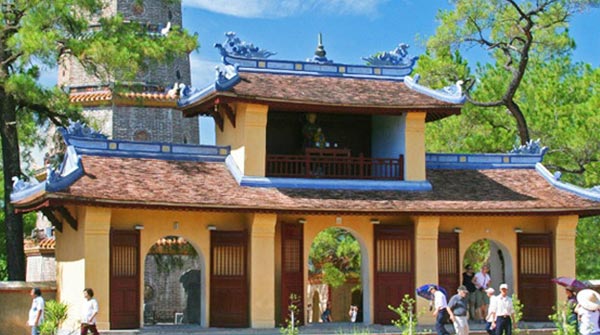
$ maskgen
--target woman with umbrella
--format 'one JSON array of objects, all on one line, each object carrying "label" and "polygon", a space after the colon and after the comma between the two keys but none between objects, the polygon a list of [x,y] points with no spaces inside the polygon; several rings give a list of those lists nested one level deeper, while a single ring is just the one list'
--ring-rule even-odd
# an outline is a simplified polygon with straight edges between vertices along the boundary
[{"label": "woman with umbrella", "polygon": [[565,293],[567,297],[567,301],[566,302],[569,313],[566,319],[569,324],[577,326],[578,320],[577,313],[575,312],[575,308],[578,304],[576,295],[577,291],[579,291],[587,288],[586,284],[576,279],[568,277],[559,277],[552,279],[552,283],[553,282],[561,286],[565,287]]}]

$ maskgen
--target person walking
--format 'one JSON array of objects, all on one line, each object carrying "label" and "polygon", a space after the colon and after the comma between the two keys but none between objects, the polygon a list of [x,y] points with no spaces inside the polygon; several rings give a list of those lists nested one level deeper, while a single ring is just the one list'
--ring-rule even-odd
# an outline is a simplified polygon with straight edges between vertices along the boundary
[{"label": "person walking", "polygon": [[473,281],[472,281],[476,288],[475,296],[475,311],[476,317],[475,319],[481,321],[479,322],[484,322],[484,319],[487,314],[488,307],[489,303],[489,299],[485,293],[485,290],[489,287],[491,287],[491,278],[489,274],[489,266],[486,264],[484,264],[479,272],[475,274]]},{"label": "person walking", "polygon": [[42,296],[41,288],[35,288],[31,289],[30,294],[32,298],[32,303],[31,307],[29,311],[28,320],[28,324],[31,328],[31,335],[40,335],[40,326],[44,319],[45,302]]},{"label": "person walking", "polygon": [[489,304],[488,313],[485,320],[486,322],[485,331],[490,335],[495,335],[496,329],[491,327],[494,320],[492,313],[493,310],[495,310],[495,298],[494,294],[495,292],[494,288],[490,287],[485,290],[485,292],[488,297],[490,302]]},{"label": "person walking", "polygon": [[81,315],[81,322],[80,335],[87,335],[90,330],[94,335],[99,335],[96,325],[96,318],[99,311],[99,307],[97,301],[94,297],[94,291],[90,288],[84,288],[83,293],[85,300],[82,306]]},{"label": "person walking", "polygon": [[491,329],[496,329],[496,335],[512,335],[512,329],[514,321],[514,309],[512,299],[508,295],[508,286],[506,283],[502,283],[499,288],[501,293],[494,298],[494,303],[493,310],[491,307],[492,318],[492,322]]},{"label": "person walking", "polygon": [[584,335],[599,335],[600,333],[599,321],[600,317],[600,294],[590,289],[585,289],[577,292],[577,301],[578,303],[575,310],[579,317],[579,334]]},{"label": "person walking", "polygon": [[439,290],[436,285],[430,285],[428,292],[432,295],[433,303],[433,314],[436,318],[436,322],[435,327],[437,335],[449,335],[449,333],[446,329],[444,325],[448,315],[447,306],[447,301],[444,293]]},{"label": "person walking", "polygon": [[467,288],[463,285],[458,287],[457,292],[454,296],[452,296],[447,306],[447,311],[455,329],[457,335],[469,335],[469,327],[467,314],[468,312],[468,292]]}]

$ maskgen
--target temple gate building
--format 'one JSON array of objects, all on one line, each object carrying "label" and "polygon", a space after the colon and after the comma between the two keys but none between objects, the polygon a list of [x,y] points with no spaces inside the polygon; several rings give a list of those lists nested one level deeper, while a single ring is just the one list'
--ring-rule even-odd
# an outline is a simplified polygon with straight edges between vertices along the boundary
[{"label": "temple gate building", "polygon": [[[415,288],[426,283],[438,283],[452,293],[460,283],[464,253],[471,244],[484,238],[491,242],[492,283],[506,282],[524,305],[524,320],[546,320],[556,301],[564,299],[551,278],[575,275],[575,235],[578,218],[600,214],[600,191],[562,183],[542,165],[544,150],[535,142],[514,152],[502,154],[437,154],[425,152],[425,124],[459,114],[465,100],[459,84],[439,91],[420,85],[417,76],[409,77],[417,58],[408,56],[406,44],[367,60],[369,65],[340,64],[328,59],[321,43],[312,58],[306,61],[271,60],[272,53],[242,41],[230,32],[225,43],[217,45],[224,58],[215,83],[202,89],[185,88],[177,104],[186,117],[213,116],[216,127],[216,146],[210,146],[154,141],[145,142],[110,138],[77,123],[62,131],[67,148],[64,164],[43,183],[16,188],[11,199],[19,212],[42,210],[56,227],[57,280],[60,300],[77,306],[83,287],[93,287],[101,309],[98,317],[100,330],[144,327],[144,261],[157,241],[172,235],[183,239],[197,251],[199,272],[199,326],[271,328],[281,325],[287,316],[290,293],[300,296],[300,320],[308,322],[307,308],[316,313],[313,296],[320,282],[309,283],[308,254],[316,234],[332,226],[350,232],[360,245],[361,312],[363,324],[389,324],[396,316],[387,305],[398,305],[405,294],[415,296]],[[419,318],[421,324],[434,323],[428,312]],[[428,308],[425,299],[417,299],[417,311]]]}]

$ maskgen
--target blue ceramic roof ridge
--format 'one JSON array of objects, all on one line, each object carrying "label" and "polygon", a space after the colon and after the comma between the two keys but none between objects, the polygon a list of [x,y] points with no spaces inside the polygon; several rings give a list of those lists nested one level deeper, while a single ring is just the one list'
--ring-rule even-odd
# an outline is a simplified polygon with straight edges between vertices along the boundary
[{"label": "blue ceramic roof ridge", "polygon": [[67,128],[59,128],[66,144],[75,148],[77,153],[81,154],[110,157],[142,158],[172,160],[206,162],[224,162],[226,157],[230,151],[230,146],[224,146],[192,144],[180,144],[164,142],[149,142],[118,140],[113,140],[80,122],[74,122]]},{"label": "blue ceramic roof ridge", "polygon": [[537,163],[535,167],[537,172],[547,181],[554,187],[561,190],[569,192],[583,198],[593,201],[600,202],[600,185],[595,186],[590,188],[584,188],[570,183],[564,182],[560,180],[561,176],[560,171],[553,174],[541,163]]},{"label": "blue ceramic roof ridge", "polygon": [[408,88],[420,93],[427,95],[438,100],[439,100],[454,104],[464,104],[466,101],[466,96],[463,94],[462,87],[463,82],[461,80],[457,81],[455,85],[447,86],[441,89],[433,89],[423,85],[419,84],[420,75],[416,74],[413,78],[409,76],[405,76],[403,82]]},{"label": "blue ceramic roof ridge", "polygon": [[527,141],[526,145],[514,146],[512,150],[506,153],[426,153],[426,169],[451,169],[449,170],[466,169],[477,170],[484,169],[535,169],[537,163],[541,163],[548,150],[548,148],[541,145],[541,139]]},{"label": "blue ceramic roof ridge", "polygon": [[67,188],[85,174],[80,155],[76,151],[74,146],[67,146],[65,156],[63,161],[57,169],[47,166],[47,179],[39,183],[34,177],[32,181],[27,181],[13,177],[13,190],[10,196],[11,202],[19,201],[43,192],[58,192]]}]

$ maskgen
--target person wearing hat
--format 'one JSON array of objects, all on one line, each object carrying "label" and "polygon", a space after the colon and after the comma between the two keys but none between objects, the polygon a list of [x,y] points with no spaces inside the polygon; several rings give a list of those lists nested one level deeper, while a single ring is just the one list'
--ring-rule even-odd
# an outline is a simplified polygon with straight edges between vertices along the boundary
[{"label": "person wearing hat", "polygon": [[600,294],[590,289],[584,289],[577,293],[577,297],[578,305],[576,306],[575,311],[579,317],[579,333],[582,335],[596,335],[600,334],[600,328],[598,324],[600,316]]},{"label": "person wearing hat", "polygon": [[495,328],[492,328],[492,324],[493,318],[492,312],[495,308],[494,303],[495,305],[495,298],[494,294],[495,292],[494,288],[490,287],[485,290],[485,292],[489,298],[490,302],[490,307],[486,316],[486,325],[485,329],[488,334],[491,335],[495,335],[496,331]]},{"label": "person wearing hat", "polygon": [[430,285],[428,292],[432,295],[433,303],[433,314],[436,318],[436,322],[435,327],[437,335],[449,335],[449,332],[445,329],[444,323],[447,318],[448,314],[447,307],[447,301],[444,293],[439,290],[436,285]]},{"label": "person wearing hat", "polygon": [[512,335],[512,328],[514,321],[514,309],[512,299],[508,295],[508,284],[502,283],[499,288],[501,293],[494,298],[494,305],[490,309],[492,323],[490,329],[496,329],[496,335]]},{"label": "person wearing hat", "polygon": [[467,315],[468,309],[468,297],[467,299],[468,292],[467,288],[463,285],[458,287],[457,292],[454,296],[452,296],[446,308],[455,329],[457,335],[465,335],[469,334],[469,328]]},{"label": "person wearing hat", "polygon": [[465,271],[462,275],[462,285],[466,287],[468,291],[469,311],[469,319],[474,320],[476,315],[475,310],[476,300],[476,296],[475,292],[477,289],[473,283],[474,273],[473,269],[471,265],[465,265]]}]

